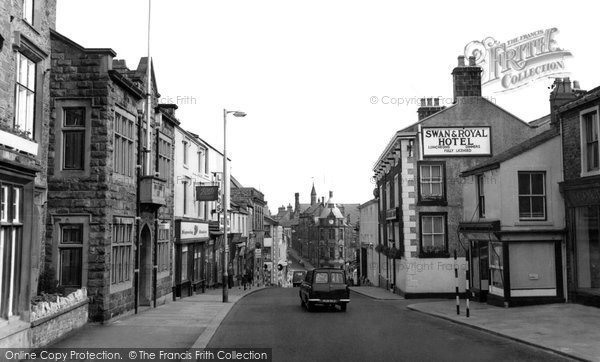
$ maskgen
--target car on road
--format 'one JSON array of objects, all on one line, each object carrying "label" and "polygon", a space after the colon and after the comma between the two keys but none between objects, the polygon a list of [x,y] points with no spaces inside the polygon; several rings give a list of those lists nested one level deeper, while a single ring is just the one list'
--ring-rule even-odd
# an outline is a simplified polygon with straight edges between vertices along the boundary
[{"label": "car on road", "polygon": [[293,272],[292,279],[292,283],[293,287],[295,287],[300,286],[306,275],[306,271],[301,270],[297,270]]},{"label": "car on road", "polygon": [[332,306],[339,305],[342,312],[346,311],[347,305],[350,301],[350,292],[346,277],[345,271],[340,269],[330,268],[318,268],[313,270],[308,271],[300,287],[299,294],[301,301],[301,305],[309,311],[313,309],[315,305],[321,305]]}]

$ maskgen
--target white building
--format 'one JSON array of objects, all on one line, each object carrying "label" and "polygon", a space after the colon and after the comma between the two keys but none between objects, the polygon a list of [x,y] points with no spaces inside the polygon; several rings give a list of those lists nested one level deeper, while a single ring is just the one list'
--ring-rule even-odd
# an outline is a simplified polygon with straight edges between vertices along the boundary
[{"label": "white building", "polygon": [[374,247],[378,242],[378,204],[377,199],[372,199],[359,206],[360,216],[359,232],[360,252],[359,258],[360,266],[359,264],[360,276],[366,277],[374,286],[379,286],[379,276],[382,272],[385,275],[386,270],[380,271],[380,265],[386,267],[385,263],[380,264],[380,254],[374,251]]}]

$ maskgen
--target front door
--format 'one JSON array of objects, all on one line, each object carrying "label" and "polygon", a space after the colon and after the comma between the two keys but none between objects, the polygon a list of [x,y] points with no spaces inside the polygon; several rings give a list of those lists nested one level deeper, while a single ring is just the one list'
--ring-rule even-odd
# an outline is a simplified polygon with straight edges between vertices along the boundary
[{"label": "front door", "polygon": [[483,302],[485,302],[487,297],[489,286],[489,256],[488,252],[489,248],[487,241],[471,240],[470,244],[471,248],[471,259],[470,263],[471,277],[471,289],[475,296],[476,300]]},{"label": "front door", "polygon": [[139,285],[139,306],[150,306],[151,296],[152,264],[152,252],[151,254],[152,240],[151,233],[149,228],[146,224],[142,230],[140,238],[140,252]]}]

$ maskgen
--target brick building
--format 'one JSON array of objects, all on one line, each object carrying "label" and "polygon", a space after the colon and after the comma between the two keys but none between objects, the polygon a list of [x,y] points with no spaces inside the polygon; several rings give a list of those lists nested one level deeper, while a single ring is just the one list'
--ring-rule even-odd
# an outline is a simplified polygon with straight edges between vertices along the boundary
[{"label": "brick building", "polygon": [[[466,262],[464,249],[457,235],[458,224],[462,217],[462,186],[460,182],[459,173],[541,132],[545,126],[535,127],[517,118],[481,95],[481,68],[475,66],[474,57],[467,63],[462,55],[453,71],[454,104],[442,108],[436,100],[422,100],[418,113],[418,122],[398,131],[391,140],[376,162],[373,170],[377,181],[377,197],[379,201],[379,240],[377,250],[383,254],[380,265],[380,286],[392,287],[397,292],[411,297],[454,293],[453,253],[458,252],[460,266],[464,267]],[[460,280],[464,288],[464,274]]]},{"label": "brick building", "polygon": [[600,153],[598,145],[600,97],[600,86],[587,92],[581,91],[576,83],[572,85],[570,79],[556,79],[551,96],[553,120],[561,130],[562,138],[562,150],[564,181],[560,186],[565,200],[568,237],[566,250],[567,268],[567,288],[569,300],[600,307]]},{"label": "brick building", "polygon": [[0,102],[0,319],[0,347],[28,346],[28,330],[30,326],[30,299],[38,293],[38,283],[43,257],[45,206],[47,194],[47,155],[49,108],[49,83],[47,70],[50,66],[50,29],[55,28],[56,0],[40,0],[35,2],[31,1],[1,1],[0,6]]},{"label": "brick building", "polygon": [[132,310],[137,310],[138,305],[155,305],[165,301],[171,292],[172,280],[171,249],[173,214],[173,149],[174,127],[178,124],[171,107],[156,104],[159,96],[152,71],[150,132],[145,121],[147,58],[142,58],[136,70],[130,70],[123,61],[115,60],[116,53],[110,49],[85,48],[53,30],[51,34],[52,43],[51,86],[51,108],[49,153],[48,202],[46,264],[56,270],[56,278],[64,289],[87,288],[91,300],[89,314],[92,320],[103,321]]}]

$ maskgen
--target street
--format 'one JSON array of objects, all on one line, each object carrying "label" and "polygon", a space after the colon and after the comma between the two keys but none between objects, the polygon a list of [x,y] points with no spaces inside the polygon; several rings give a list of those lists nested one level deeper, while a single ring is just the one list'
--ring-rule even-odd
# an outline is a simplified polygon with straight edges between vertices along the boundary
[{"label": "street", "polygon": [[347,312],[342,312],[338,309],[317,308],[315,312],[308,312],[299,305],[298,288],[269,288],[247,296],[236,304],[216,332],[208,346],[215,348],[273,348],[273,361],[335,361],[464,360],[480,361],[517,360],[557,361],[566,358],[503,338],[405,309],[407,304],[413,304],[415,300],[387,301],[375,300],[353,292]]}]

